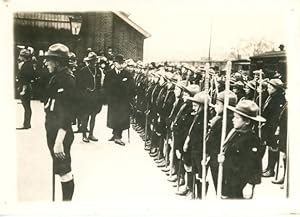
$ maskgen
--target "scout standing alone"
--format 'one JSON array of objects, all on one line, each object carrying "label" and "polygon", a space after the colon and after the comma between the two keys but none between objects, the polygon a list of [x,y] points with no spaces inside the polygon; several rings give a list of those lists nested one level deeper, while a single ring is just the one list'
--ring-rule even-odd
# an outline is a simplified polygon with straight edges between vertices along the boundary
[{"label": "scout standing alone", "polygon": [[47,53],[45,54],[46,60],[46,65],[51,75],[52,75],[47,87],[47,97],[45,103],[45,108],[46,118],[45,123],[47,139],[47,143],[53,160],[53,173],[59,175],[61,179],[63,200],[65,201],[72,200],[74,189],[74,184],[73,175],[71,169],[71,162],[70,149],[74,139],[71,122],[72,122],[73,116],[72,108],[74,108],[73,94],[75,89],[75,79],[68,67],[69,49],[65,45],[57,43],[50,46]]}]

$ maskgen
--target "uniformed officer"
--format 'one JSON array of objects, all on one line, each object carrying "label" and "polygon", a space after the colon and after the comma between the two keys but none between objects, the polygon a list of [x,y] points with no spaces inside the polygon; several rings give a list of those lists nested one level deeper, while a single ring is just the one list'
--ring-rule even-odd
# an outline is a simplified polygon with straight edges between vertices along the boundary
[{"label": "uniformed officer", "polygon": [[[102,103],[101,99],[102,93],[102,76],[104,76],[97,66],[97,56],[95,52],[90,52],[86,58],[87,65],[78,71],[76,75],[76,84],[79,98],[80,106],[81,120],[82,124],[81,127],[83,135],[82,139],[84,143],[85,142],[94,141],[99,141],[94,135],[94,130],[96,119],[96,115],[101,111],[102,107]],[[89,122],[89,135],[87,138],[87,126]]]},{"label": "uniformed officer", "polygon": [[29,50],[27,49],[22,49],[20,52],[18,59],[19,59],[19,73],[18,78],[20,87],[20,91],[19,93],[24,109],[24,117],[23,126],[16,129],[27,129],[31,128],[31,117],[32,113],[31,106],[31,97],[32,93],[31,80],[33,79],[34,71],[33,65],[31,59],[31,54]]},{"label": "uniformed officer", "polygon": [[63,200],[72,200],[74,189],[74,181],[71,166],[71,156],[70,152],[74,137],[71,124],[73,117],[74,101],[75,79],[68,67],[69,55],[69,51],[68,47],[59,43],[51,45],[45,55],[47,68],[52,75],[47,87],[47,96],[45,102],[45,108],[46,118],[45,123],[48,147],[50,151],[53,161],[53,173],[59,175],[61,179]]}]

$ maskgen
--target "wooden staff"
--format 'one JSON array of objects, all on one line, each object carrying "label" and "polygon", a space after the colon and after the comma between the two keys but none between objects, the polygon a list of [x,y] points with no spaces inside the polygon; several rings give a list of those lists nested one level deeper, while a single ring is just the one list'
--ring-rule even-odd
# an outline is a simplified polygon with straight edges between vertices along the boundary
[{"label": "wooden staff", "polygon": [[[149,108],[149,103],[150,102],[146,101],[147,103],[146,109],[145,124],[145,142],[144,144],[145,148],[147,144],[148,130],[148,118],[149,110],[148,112]],[[146,82],[145,95],[145,99],[147,100],[147,92],[149,83],[148,79],[150,78],[148,78],[149,74],[149,67],[148,65],[146,72],[146,80],[147,78]]]},{"label": "wooden staff", "polygon": [[[229,103],[228,94],[228,93],[230,89],[230,79],[231,67],[231,63],[232,62],[228,61],[226,67],[226,71],[225,88],[225,92],[224,107],[223,112],[222,129],[221,140],[220,151],[220,155],[224,154],[223,153],[223,149],[224,143],[226,136],[227,115],[227,108]],[[217,198],[221,199],[222,193],[222,189],[223,171],[223,162],[219,162],[218,176],[217,189]]]},{"label": "wooden staff", "polygon": [[289,176],[290,172],[289,169],[289,141],[288,137],[289,139],[288,132],[288,126],[287,129],[287,138],[286,143],[287,141],[286,147],[287,145],[286,150],[286,164],[284,182],[284,187],[286,191],[286,196],[288,199],[290,195],[289,182]]},{"label": "wooden staff", "polygon": [[54,163],[53,161],[52,168],[52,199],[53,203],[55,200],[55,178],[54,167]]},{"label": "wooden staff", "polygon": [[179,167],[177,173],[177,191],[179,191],[180,181],[181,177],[180,177],[182,172],[181,169],[182,171],[181,167],[182,169],[183,160],[183,156],[182,152],[180,158]]},{"label": "wooden staff", "polygon": [[[207,129],[207,125],[208,119],[207,121],[208,111],[208,97],[205,97],[204,108],[204,116],[203,139],[203,145],[202,162],[202,190],[201,195],[202,193],[202,199],[205,199],[206,195],[206,164],[206,143]],[[205,92],[208,96],[209,82],[209,64],[208,62],[205,66],[206,71],[205,78],[205,85],[204,83]]]},{"label": "wooden staff", "polygon": [[128,129],[128,142],[130,145],[130,126]]},{"label": "wooden staff", "polygon": [[[210,97],[212,100],[213,97],[214,85],[213,74],[210,80],[210,91],[211,89],[210,93]],[[210,76],[209,74],[208,76]]]},{"label": "wooden staff", "polygon": [[[259,86],[260,90],[259,95],[259,116],[262,116],[262,70],[260,70],[259,79]],[[262,125],[260,121],[259,120],[258,131],[258,135],[261,140],[261,126],[262,128],[261,124]]]}]

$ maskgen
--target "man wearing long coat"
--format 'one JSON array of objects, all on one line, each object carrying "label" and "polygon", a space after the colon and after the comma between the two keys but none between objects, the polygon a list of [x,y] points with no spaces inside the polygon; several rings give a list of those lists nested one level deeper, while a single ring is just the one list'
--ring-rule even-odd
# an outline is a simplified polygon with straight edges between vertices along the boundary
[{"label": "man wearing long coat", "polygon": [[122,145],[126,144],[121,140],[122,136],[122,131],[130,128],[130,102],[134,94],[134,81],[132,76],[129,72],[124,69],[125,67],[124,59],[122,55],[116,55],[114,62],[114,68],[107,72],[104,81],[104,87],[107,98],[108,105],[107,122],[107,126],[113,130],[113,137],[108,140],[113,141],[117,144]]}]

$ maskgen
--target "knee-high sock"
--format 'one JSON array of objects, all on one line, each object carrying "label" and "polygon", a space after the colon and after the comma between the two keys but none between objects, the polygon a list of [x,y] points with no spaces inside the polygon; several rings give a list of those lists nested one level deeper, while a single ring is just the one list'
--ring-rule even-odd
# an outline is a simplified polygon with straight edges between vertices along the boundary
[{"label": "knee-high sock", "polygon": [[73,196],[74,188],[74,181],[73,179],[67,182],[61,182],[62,188],[63,197],[63,201],[71,201]]}]

